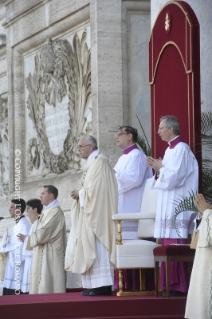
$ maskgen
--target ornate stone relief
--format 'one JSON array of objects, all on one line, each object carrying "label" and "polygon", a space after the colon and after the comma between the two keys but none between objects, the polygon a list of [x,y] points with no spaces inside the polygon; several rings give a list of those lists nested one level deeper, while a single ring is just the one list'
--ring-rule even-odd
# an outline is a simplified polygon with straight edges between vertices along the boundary
[{"label": "ornate stone relief", "polygon": [[[72,46],[68,40],[60,39],[53,41],[49,39],[42,49],[40,53],[35,56],[35,66],[33,76],[30,72],[26,79],[26,83],[29,94],[27,100],[27,107],[29,110],[29,116],[33,123],[37,134],[37,140],[33,138],[29,140],[29,145],[27,150],[28,156],[27,164],[28,174],[32,171],[33,167],[38,168],[41,162],[43,166],[42,171],[43,176],[52,173],[60,174],[67,170],[78,170],[80,166],[80,158],[77,152],[77,144],[79,139],[85,134],[90,134],[92,127],[91,102],[90,100],[91,86],[90,50],[86,42],[87,36],[87,30],[85,30],[80,39],[78,34],[74,34]],[[31,153],[34,148],[34,155]],[[42,162],[38,155],[41,155]]]},{"label": "ornate stone relief", "polygon": [[40,155],[39,144],[37,144],[37,139],[35,138],[33,138],[29,140],[29,145],[27,151],[27,170],[29,175],[31,170],[32,172],[34,166],[35,169],[38,169],[40,166]]},{"label": "ornate stone relief", "polygon": [[8,109],[7,100],[3,99],[0,96],[0,199],[6,198],[8,196],[9,186],[9,154],[8,135]]}]

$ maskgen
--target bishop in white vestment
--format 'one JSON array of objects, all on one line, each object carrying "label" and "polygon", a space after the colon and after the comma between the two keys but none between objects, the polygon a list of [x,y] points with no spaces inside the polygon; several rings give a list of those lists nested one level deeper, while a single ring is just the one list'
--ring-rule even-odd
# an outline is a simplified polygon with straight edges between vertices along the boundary
[{"label": "bishop in white vestment", "polygon": [[[169,142],[169,147],[167,148],[163,159],[154,159],[150,156],[147,161],[149,166],[153,168],[156,172],[153,182],[152,187],[158,189],[158,195],[155,227],[154,238],[161,238],[162,245],[179,244],[187,244],[188,234],[193,234],[194,224],[194,220],[196,216],[196,212],[188,211],[183,212],[175,218],[175,201],[180,200],[184,197],[188,197],[191,192],[197,193],[198,189],[198,177],[199,171],[197,161],[189,146],[183,142],[180,136],[180,128],[178,120],[174,117],[170,116],[161,118],[158,132],[163,141]],[[171,279],[170,290],[177,291],[186,292],[188,288],[188,276],[186,267],[184,263],[171,263]],[[165,267],[164,263],[161,263],[161,273],[160,288],[164,290],[166,289],[165,277]]]},{"label": "bishop in white vestment", "polygon": [[83,173],[80,190],[72,190],[71,195],[75,200],[71,210],[71,214],[72,226],[66,251],[65,270],[75,273],[81,274],[83,287],[89,289],[80,293],[84,296],[107,295],[111,294],[111,287],[113,283],[115,259],[115,250],[116,246],[115,235],[115,224],[112,220],[112,215],[118,212],[118,198],[117,185],[114,173],[110,165],[107,157],[98,152],[96,140],[93,136],[85,136],[79,141],[78,148],[81,158],[87,159],[87,163],[82,168]]}]

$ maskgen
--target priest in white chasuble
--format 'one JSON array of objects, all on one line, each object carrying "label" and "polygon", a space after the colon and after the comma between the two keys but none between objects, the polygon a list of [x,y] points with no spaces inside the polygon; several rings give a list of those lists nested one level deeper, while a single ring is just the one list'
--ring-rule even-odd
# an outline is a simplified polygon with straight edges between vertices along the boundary
[{"label": "priest in white chasuble", "polygon": [[19,240],[24,243],[23,244],[22,255],[22,259],[24,262],[24,269],[22,281],[21,290],[24,293],[29,293],[30,282],[33,254],[33,249],[29,250],[27,248],[28,240],[32,232],[33,226],[33,225],[38,219],[39,218],[42,211],[43,207],[40,200],[38,199],[32,199],[27,201],[26,206],[26,211],[32,225],[27,236],[21,233],[18,236]]},{"label": "priest in white chasuble", "polygon": [[212,300],[212,206],[206,202],[202,194],[197,194],[195,201],[198,210],[202,216],[202,218],[199,229],[199,238],[197,244],[194,262],[192,270],[189,288],[186,305],[185,318],[190,319],[212,319],[212,306],[211,308]]},{"label": "priest in white chasuble", "polygon": [[[180,125],[178,119],[172,116],[165,116],[160,119],[158,133],[163,141],[168,142],[169,146],[166,150],[163,160],[150,157],[147,160],[149,166],[154,169],[156,173],[153,179],[153,186],[151,187],[158,189],[158,196],[156,218],[154,238],[161,238],[162,245],[179,244],[187,244],[188,234],[193,234],[194,224],[194,220],[197,214],[195,212],[187,211],[183,212],[177,216],[175,221],[175,200],[181,200],[183,196],[187,197],[193,191],[195,194],[198,190],[198,176],[199,172],[197,160],[187,144],[183,142],[180,136]],[[175,294],[175,292],[187,292],[188,288],[188,275],[187,268],[185,263],[177,263],[175,262],[171,264],[170,290]],[[161,263],[160,289],[165,290],[166,288],[165,275],[165,264]]]},{"label": "priest in white chasuble", "polygon": [[39,219],[34,223],[32,231],[28,241],[27,249],[33,249],[33,258],[31,275],[30,286],[30,294],[57,293],[65,293],[66,289],[66,276],[64,268],[64,263],[66,243],[66,230],[65,217],[60,207],[59,201],[57,200],[58,192],[57,188],[52,185],[46,185],[43,189],[40,197],[42,205],[45,206]]},{"label": "priest in white chasuble", "polygon": [[92,136],[88,135],[81,138],[78,144],[78,150],[81,158],[86,159],[87,163],[82,168],[83,173],[80,190],[73,190],[70,195],[75,199],[71,211],[72,226],[66,251],[65,270],[75,273],[81,274],[82,282],[83,287],[89,289],[81,292],[83,296],[111,295],[111,287],[113,284],[116,246],[115,231],[115,223],[112,219],[112,215],[118,212],[118,197],[117,184],[114,172],[110,165],[107,157],[98,151],[96,139]]},{"label": "priest in white chasuble", "polygon": [[[140,211],[142,197],[146,179],[152,177],[152,169],[148,167],[146,162],[147,156],[138,147],[136,143],[138,135],[137,129],[129,126],[121,126],[116,135],[117,146],[123,150],[123,155],[119,159],[114,169],[118,185],[119,200],[118,207],[118,213],[139,213]],[[124,270],[124,288],[127,289],[139,290],[139,271],[135,269],[133,270]],[[137,234],[138,222],[130,221],[128,222],[124,221],[121,225],[123,239],[138,239]],[[114,289],[118,289],[118,272],[116,272]]]},{"label": "priest in white chasuble", "polygon": [[9,210],[11,217],[15,219],[15,224],[9,235],[7,228],[3,236],[2,247],[0,248],[0,252],[6,256],[6,261],[4,277],[3,287],[3,295],[18,295],[23,293],[21,290],[22,282],[24,267],[25,262],[23,261],[22,256],[23,243],[19,241],[18,235],[20,232],[26,235],[28,235],[31,224],[23,214],[27,205],[23,199],[12,199]]}]

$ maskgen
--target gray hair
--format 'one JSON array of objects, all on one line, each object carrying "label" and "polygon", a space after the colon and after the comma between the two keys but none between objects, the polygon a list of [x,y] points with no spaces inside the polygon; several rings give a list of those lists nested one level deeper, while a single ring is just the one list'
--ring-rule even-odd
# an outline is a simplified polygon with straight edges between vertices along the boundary
[{"label": "gray hair", "polygon": [[96,138],[91,135],[84,135],[85,142],[88,146],[88,144],[92,146],[93,150],[97,150],[98,149],[97,145],[97,141]]},{"label": "gray hair", "polygon": [[166,120],[165,125],[165,127],[169,129],[169,128],[173,127],[173,131],[176,136],[179,135],[180,135],[180,125],[179,121],[176,117],[168,115],[169,116],[165,116],[160,118],[160,123],[162,120]]}]

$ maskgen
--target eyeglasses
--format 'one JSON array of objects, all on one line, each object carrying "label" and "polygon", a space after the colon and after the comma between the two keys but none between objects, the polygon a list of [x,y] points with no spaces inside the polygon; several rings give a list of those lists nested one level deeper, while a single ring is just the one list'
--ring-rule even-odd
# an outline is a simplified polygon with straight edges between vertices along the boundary
[{"label": "eyeglasses", "polygon": [[158,130],[159,131],[163,130],[164,129],[168,127],[159,127]]},{"label": "eyeglasses", "polygon": [[128,135],[128,133],[125,133],[121,132],[123,133],[118,133],[117,132],[116,137],[118,137],[122,135]]},{"label": "eyeglasses", "polygon": [[87,144],[83,146],[80,145],[76,147],[78,148],[76,149],[81,149],[85,147],[86,146],[90,145],[92,144]]}]

